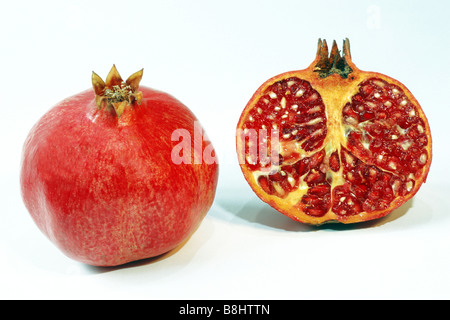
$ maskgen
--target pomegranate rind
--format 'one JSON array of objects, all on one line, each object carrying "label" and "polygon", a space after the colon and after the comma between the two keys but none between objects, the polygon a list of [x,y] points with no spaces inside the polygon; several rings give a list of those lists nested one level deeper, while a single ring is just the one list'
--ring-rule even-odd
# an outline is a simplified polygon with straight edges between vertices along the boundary
[{"label": "pomegranate rind", "polygon": [[[22,194],[25,205],[38,227],[64,254],[73,259],[93,266],[115,266],[138,260],[155,257],[175,249],[185,243],[198,227],[213,204],[218,180],[218,163],[207,161],[201,157],[205,150],[214,151],[212,143],[202,138],[203,129],[199,126],[200,135],[196,131],[197,118],[186,106],[169,94],[147,87],[139,86],[145,98],[140,105],[136,104],[125,109],[120,118],[113,111],[99,110],[95,102],[95,93],[90,89],[63,100],[47,112],[31,130],[24,144],[20,180]],[[195,140],[187,146],[191,159],[185,157],[179,165],[173,162],[172,152],[176,142],[170,138],[175,130],[180,130]],[[196,157],[203,160],[196,164]]]}]

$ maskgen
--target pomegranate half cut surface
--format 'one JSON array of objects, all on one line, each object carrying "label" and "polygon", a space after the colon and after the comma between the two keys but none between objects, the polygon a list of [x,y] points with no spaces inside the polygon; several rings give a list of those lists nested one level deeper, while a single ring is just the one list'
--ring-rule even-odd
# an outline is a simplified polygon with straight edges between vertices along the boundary
[{"label": "pomegranate half cut surface", "polygon": [[255,193],[264,201],[288,217],[304,223],[317,224],[328,222],[354,223],[383,217],[412,197],[426,179],[432,159],[432,142],[429,124],[425,115],[417,100],[402,83],[383,74],[359,70],[351,60],[349,40],[345,38],[341,57],[335,41],[330,53],[326,41],[319,40],[316,58],[307,69],[283,73],[268,80],[256,91],[243,111],[237,126],[237,151],[240,165],[245,178]]}]

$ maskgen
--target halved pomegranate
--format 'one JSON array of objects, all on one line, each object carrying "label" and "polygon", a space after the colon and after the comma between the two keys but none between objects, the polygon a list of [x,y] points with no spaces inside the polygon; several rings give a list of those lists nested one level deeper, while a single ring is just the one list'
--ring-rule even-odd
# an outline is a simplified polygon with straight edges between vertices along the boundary
[{"label": "halved pomegranate", "polygon": [[283,73],[268,80],[255,92],[242,113],[237,128],[237,147],[239,162],[244,175],[250,186],[261,199],[292,219],[311,224],[330,222],[354,223],[383,217],[407,201],[418,191],[428,174],[432,156],[432,140],[428,121],[418,102],[411,93],[402,83],[383,74],[359,70],[351,60],[349,40],[345,38],[341,57],[335,41],[329,54],[326,41],[319,40],[316,58],[307,69]]}]

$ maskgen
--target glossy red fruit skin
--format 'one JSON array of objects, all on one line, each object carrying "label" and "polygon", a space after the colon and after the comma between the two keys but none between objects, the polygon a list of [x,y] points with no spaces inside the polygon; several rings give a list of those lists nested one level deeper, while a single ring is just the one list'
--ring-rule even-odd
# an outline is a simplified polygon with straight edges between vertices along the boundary
[{"label": "glossy red fruit skin", "polygon": [[[191,111],[175,98],[163,92],[140,86],[143,96],[141,104],[128,109],[119,117],[107,110],[99,110],[94,101],[94,91],[88,90],[62,101],[45,114],[32,129],[24,143],[20,181],[23,200],[33,219],[43,233],[69,257],[87,264],[98,266],[113,266],[160,255],[174,249],[194,232],[212,205],[218,180],[218,163],[184,164],[174,164],[171,158],[172,147],[179,142],[170,140],[174,130],[182,128],[188,130],[194,139],[194,122],[198,120]],[[201,154],[209,142],[202,139],[202,143],[192,144],[192,153]]]}]

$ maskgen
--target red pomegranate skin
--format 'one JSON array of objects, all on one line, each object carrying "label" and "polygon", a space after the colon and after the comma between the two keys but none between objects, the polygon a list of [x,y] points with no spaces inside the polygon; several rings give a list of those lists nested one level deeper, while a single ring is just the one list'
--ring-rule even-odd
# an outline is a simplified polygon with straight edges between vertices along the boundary
[{"label": "red pomegranate skin", "polygon": [[188,163],[174,164],[171,158],[171,150],[179,141],[171,141],[172,131],[182,128],[188,130],[192,138],[191,154],[201,155],[210,142],[203,140],[194,144],[194,122],[198,120],[191,111],[175,98],[165,93],[147,87],[139,86],[143,96],[141,104],[125,110],[119,119],[113,111],[99,110],[95,103],[93,90],[88,90],[62,101],[45,114],[32,129],[24,144],[21,173],[21,189],[24,202],[33,219],[43,233],[69,257],[87,264],[98,266],[114,266],[163,254],[178,246],[195,231],[213,203],[218,177],[218,163],[207,164],[203,160],[201,164]]}]

